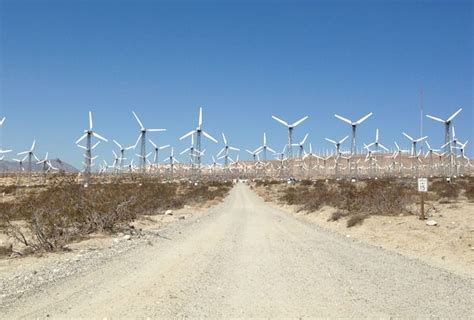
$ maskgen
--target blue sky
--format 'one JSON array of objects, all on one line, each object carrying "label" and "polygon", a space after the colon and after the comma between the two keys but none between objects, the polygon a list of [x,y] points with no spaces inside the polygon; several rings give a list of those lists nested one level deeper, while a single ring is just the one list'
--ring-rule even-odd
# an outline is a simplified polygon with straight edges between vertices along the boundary
[{"label": "blue sky", "polygon": [[[160,144],[172,144],[178,152],[187,147],[189,142],[177,142],[178,137],[196,127],[198,106],[204,106],[204,124],[206,130],[221,141],[221,132],[225,132],[231,144],[242,149],[259,147],[265,130],[271,147],[281,149],[285,143],[286,132],[283,126],[271,119],[272,113],[293,122],[307,114],[311,117],[296,130],[295,139],[301,139],[307,131],[314,149],[331,149],[324,137],[341,138],[349,133],[349,127],[334,117],[334,112],[355,119],[371,111],[375,114],[359,129],[359,143],[373,141],[376,127],[381,129],[381,142],[392,148],[394,139],[408,147],[408,142],[401,132],[419,136],[420,89],[424,91],[424,112],[445,118],[461,107],[465,108],[455,122],[457,136],[463,141],[469,139],[474,144],[473,117],[473,6],[471,1],[332,1],[192,1],[44,1],[0,0],[1,25],[0,52],[0,114],[8,116],[2,131],[2,147],[22,151],[28,149],[33,139],[38,139],[38,154],[49,153],[80,167],[82,151],[73,144],[87,124],[87,111],[93,110],[96,130],[109,139],[114,138],[127,145],[134,143],[138,135],[138,127],[130,112],[135,109],[147,127],[169,129],[164,133],[151,133],[151,138]],[[443,140],[442,124],[425,118],[424,127],[432,145],[439,146]],[[97,147],[97,153],[110,162],[112,143]],[[221,148],[206,140],[207,154],[216,153]]]}]

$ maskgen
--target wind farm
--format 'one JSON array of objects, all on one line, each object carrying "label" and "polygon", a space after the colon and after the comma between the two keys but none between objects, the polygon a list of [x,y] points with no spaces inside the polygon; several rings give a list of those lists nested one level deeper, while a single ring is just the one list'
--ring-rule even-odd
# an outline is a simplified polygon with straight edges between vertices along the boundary
[{"label": "wind farm", "polygon": [[468,1],[144,1],[3,1],[0,5],[0,319],[472,319],[474,283],[474,173],[472,75],[473,4]]}]

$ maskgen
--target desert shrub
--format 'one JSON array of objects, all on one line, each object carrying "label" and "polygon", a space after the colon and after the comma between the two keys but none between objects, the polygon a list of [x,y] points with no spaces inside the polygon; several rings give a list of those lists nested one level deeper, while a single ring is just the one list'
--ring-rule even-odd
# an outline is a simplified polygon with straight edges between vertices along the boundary
[{"label": "desert shrub", "polygon": [[329,222],[337,221],[343,217],[345,216],[344,212],[343,212],[339,210],[334,212],[333,212],[329,218],[326,220]]},{"label": "desert shrub", "polygon": [[460,184],[454,181],[450,182],[442,180],[435,180],[430,184],[429,189],[430,190],[435,193],[441,198],[445,198],[454,199],[458,197],[462,188]]},{"label": "desert shrub", "polygon": [[367,215],[366,214],[356,213],[358,214],[351,215],[349,219],[347,221],[347,228],[353,227],[353,226],[357,225],[361,225],[363,222],[367,217]]},{"label": "desert shrub", "polygon": [[401,213],[409,213],[409,206],[414,202],[415,188],[413,184],[393,179],[381,179],[379,180],[371,180],[355,183],[344,181],[333,181],[330,183],[320,182],[316,182],[310,186],[305,186],[301,185],[288,187],[283,189],[280,194],[279,200],[287,204],[298,206],[298,210],[302,210],[311,212],[319,209],[324,205],[328,205],[339,209],[327,221],[335,221],[339,219],[343,216],[363,216],[364,218],[370,215],[397,215]]},{"label": "desert shrub", "polygon": [[[169,183],[165,184],[154,182],[150,180],[140,182],[126,183],[92,184],[85,188],[80,185],[71,184],[67,185],[58,184],[38,192],[33,192],[12,203],[0,203],[0,221],[3,221],[9,234],[20,242],[37,250],[53,251],[62,247],[73,240],[87,235],[94,232],[114,232],[129,225],[138,215],[159,213],[167,209],[177,209],[182,207],[187,203],[201,202],[225,196],[233,185],[226,183],[190,184]],[[24,230],[18,227],[13,221],[22,220],[26,222],[31,236],[27,237]]]},{"label": "desert shrub", "polygon": [[473,201],[474,199],[474,183],[472,184],[471,184],[467,186],[466,187],[465,191],[465,195],[469,200]]},{"label": "desert shrub", "polygon": [[310,180],[304,179],[306,180],[302,180],[300,183],[301,186],[310,186],[312,185],[312,181]]}]

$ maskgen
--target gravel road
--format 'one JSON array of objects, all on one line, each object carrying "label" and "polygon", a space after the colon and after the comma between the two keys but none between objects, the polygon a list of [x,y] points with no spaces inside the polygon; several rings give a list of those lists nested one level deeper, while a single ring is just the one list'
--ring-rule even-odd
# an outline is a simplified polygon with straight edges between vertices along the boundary
[{"label": "gravel road", "polygon": [[199,318],[260,317],[401,318],[445,318],[460,319],[473,318],[473,280],[453,274],[378,248],[362,244],[337,234],[332,234],[300,221],[267,205],[244,184],[237,184],[225,201],[208,214],[194,221],[183,221],[181,227],[169,229],[163,237],[155,239],[152,246],[143,245],[111,258],[88,272],[69,277],[24,296],[8,308],[0,309],[0,318],[129,318],[184,317]]}]

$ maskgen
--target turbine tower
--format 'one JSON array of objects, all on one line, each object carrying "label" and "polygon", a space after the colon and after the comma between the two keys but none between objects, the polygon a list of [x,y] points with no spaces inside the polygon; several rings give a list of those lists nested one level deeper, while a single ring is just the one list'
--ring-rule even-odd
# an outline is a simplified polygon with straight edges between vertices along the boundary
[{"label": "turbine tower", "polygon": [[96,138],[105,142],[108,142],[108,140],[97,133],[93,131],[93,124],[92,113],[93,112],[89,111],[89,129],[84,130],[84,134],[75,142],[77,146],[82,140],[86,139],[85,155],[85,159],[84,163],[85,167],[85,173],[87,181],[85,182],[88,183],[89,181],[91,171],[92,162],[95,158],[92,157],[92,151],[98,144],[98,143],[92,148],[92,136],[96,137]]},{"label": "turbine tower", "polygon": [[462,108],[459,108],[458,110],[445,120],[441,119],[441,118],[429,115],[426,115],[426,117],[439,122],[444,123],[445,127],[445,131],[444,136],[445,134],[445,152],[450,152],[451,150],[450,142],[452,141],[450,134],[450,130],[451,124],[453,120],[462,110]]},{"label": "turbine tower", "polygon": [[292,157],[293,133],[295,127],[296,127],[304,121],[310,117],[306,116],[297,121],[292,124],[290,124],[287,122],[273,115],[272,114],[272,118],[287,127],[288,131],[288,138],[287,151],[287,159],[293,158]]},{"label": "turbine tower", "polygon": [[335,114],[335,117],[351,125],[352,129],[352,137],[351,150],[351,154],[356,154],[356,134],[357,126],[359,125],[367,119],[373,114],[371,111],[370,113],[361,118],[357,121],[352,121],[337,114]]},{"label": "turbine tower", "polygon": [[149,129],[145,128],[142,122],[134,111],[132,111],[132,113],[140,127],[140,133],[135,145],[135,148],[140,142],[140,156],[139,154],[140,162],[140,166],[139,166],[142,173],[144,173],[146,166],[147,157],[146,150],[146,133],[149,132],[162,132],[167,130],[165,129]]}]

